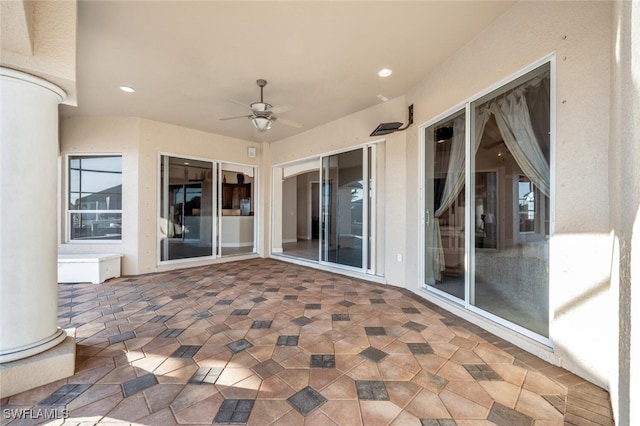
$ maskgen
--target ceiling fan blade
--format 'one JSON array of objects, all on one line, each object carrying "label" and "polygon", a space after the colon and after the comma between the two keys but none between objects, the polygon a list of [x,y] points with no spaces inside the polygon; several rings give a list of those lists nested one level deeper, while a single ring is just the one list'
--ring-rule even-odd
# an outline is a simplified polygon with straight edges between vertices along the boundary
[{"label": "ceiling fan blade", "polygon": [[251,110],[252,109],[250,105],[248,105],[245,103],[232,99],[228,99],[228,101],[236,104],[243,107]]},{"label": "ceiling fan blade", "polygon": [[302,124],[291,120],[284,119],[277,117],[272,117],[272,119],[277,120],[277,122],[281,123],[288,126],[296,128],[301,128],[302,126]]},{"label": "ceiling fan blade", "polygon": [[228,120],[242,118],[250,118],[254,116],[250,114],[248,115],[244,114],[246,115],[240,115],[223,117],[218,120]]},{"label": "ceiling fan blade", "polygon": [[273,107],[271,108],[271,112],[275,113],[276,114],[286,112],[291,110],[292,109],[291,105],[279,105],[281,106]]}]

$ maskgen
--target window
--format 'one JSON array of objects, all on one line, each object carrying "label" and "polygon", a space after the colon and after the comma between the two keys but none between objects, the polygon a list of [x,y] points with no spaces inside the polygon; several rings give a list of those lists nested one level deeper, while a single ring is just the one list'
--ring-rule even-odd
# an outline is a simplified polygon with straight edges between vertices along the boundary
[{"label": "window", "polygon": [[122,196],[122,157],[118,155],[97,155],[95,156],[69,156],[69,162],[68,225],[70,241],[121,240]]}]

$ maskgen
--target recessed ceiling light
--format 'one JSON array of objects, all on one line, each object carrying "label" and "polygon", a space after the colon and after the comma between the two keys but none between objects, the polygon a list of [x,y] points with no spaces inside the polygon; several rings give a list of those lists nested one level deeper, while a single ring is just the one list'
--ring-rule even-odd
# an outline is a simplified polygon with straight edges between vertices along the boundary
[{"label": "recessed ceiling light", "polygon": [[377,97],[383,102],[387,102],[389,99],[385,96],[381,94],[378,94]]},{"label": "recessed ceiling light", "polygon": [[136,90],[131,87],[127,86],[120,86],[119,89],[127,93],[134,93],[135,91]]},{"label": "recessed ceiling light", "polygon": [[391,75],[392,74],[392,70],[387,68],[383,68],[378,72],[378,76],[383,77],[387,77]]}]

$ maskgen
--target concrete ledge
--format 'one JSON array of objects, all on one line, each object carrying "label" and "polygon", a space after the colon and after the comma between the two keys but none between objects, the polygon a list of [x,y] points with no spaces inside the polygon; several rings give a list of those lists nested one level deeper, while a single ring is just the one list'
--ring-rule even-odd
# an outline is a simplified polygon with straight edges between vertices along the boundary
[{"label": "concrete ledge", "polygon": [[76,354],[75,335],[75,329],[66,330],[67,336],[62,343],[42,353],[23,359],[0,364],[0,398],[11,396],[30,389],[72,376],[75,371],[75,358]]}]

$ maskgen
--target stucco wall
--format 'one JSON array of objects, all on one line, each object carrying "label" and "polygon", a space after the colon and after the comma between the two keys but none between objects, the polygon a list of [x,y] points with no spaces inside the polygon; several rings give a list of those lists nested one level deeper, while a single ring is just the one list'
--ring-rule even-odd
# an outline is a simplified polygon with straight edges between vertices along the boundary
[{"label": "stucco wall", "polygon": [[[141,124],[142,120],[138,118],[89,118],[72,117],[60,119],[61,185],[62,190],[60,218],[63,218],[61,226],[61,238],[59,248],[59,253],[123,253],[122,268],[123,273],[130,274],[138,270],[138,205],[138,150]],[[123,238],[121,243],[88,244],[82,243],[66,244],[67,226],[66,214],[67,194],[68,155],[80,155],[83,154],[122,154],[122,202],[123,206],[122,221]]]},{"label": "stucco wall", "polygon": [[[470,100],[523,69],[555,53],[557,95],[555,104],[556,112],[555,165],[553,169],[555,209],[555,232],[551,240],[550,279],[551,338],[555,346],[554,357],[566,367],[606,387],[611,370],[617,364],[606,348],[616,344],[616,337],[611,331],[615,317],[611,308],[616,304],[609,296],[609,280],[612,250],[609,215],[609,180],[606,165],[608,155],[611,34],[610,26],[611,2],[520,2],[497,20],[482,33],[433,72],[419,85],[406,95],[408,103],[414,103],[417,123],[424,123],[445,112]],[[407,236],[407,282],[410,286],[419,281],[419,239]],[[416,176],[419,170],[418,135],[414,128],[408,135],[406,163],[408,176]],[[407,224],[418,224],[419,205],[414,197],[408,197]],[[418,179],[408,178],[407,193],[418,193]],[[594,348],[593,341],[603,342]]]},{"label": "stucco wall", "polygon": [[617,355],[618,372],[611,376],[611,397],[617,425],[634,425],[640,423],[640,410],[634,402],[639,400],[640,392],[640,302],[640,146],[640,61],[637,54],[640,43],[640,2],[619,1],[615,3],[612,18],[612,87],[610,153],[609,169],[612,189],[610,207],[615,239],[615,255],[612,264],[612,301],[618,301],[617,309],[619,321],[619,343],[610,350]]},{"label": "stucco wall", "polygon": [[[553,352],[538,346],[538,354],[556,362],[607,388],[610,374],[615,374],[617,361],[606,348],[616,344],[616,304],[609,292],[613,242],[609,211],[609,177],[607,167],[610,109],[611,2],[520,2],[429,75],[402,98],[272,144],[271,149],[273,163],[282,163],[362,143],[367,140],[366,134],[380,121],[405,121],[405,105],[414,104],[416,124],[405,132],[387,136],[385,166],[385,265],[387,282],[416,290],[420,284],[420,189],[419,126],[508,80],[523,69],[555,54],[555,82],[557,90],[555,101],[555,160],[553,169],[555,212],[550,264],[550,284],[551,338],[555,347]],[[398,225],[406,225],[406,233],[398,232]],[[404,262],[397,262],[397,254],[404,255]],[[593,347],[594,339],[604,344]]]},{"label": "stucco wall", "polygon": [[[138,118],[103,118],[69,117],[61,120],[62,192],[66,193],[66,156],[70,154],[95,153],[121,153],[123,157],[123,238],[121,243],[113,244],[65,244],[66,229],[63,222],[62,241],[58,251],[66,253],[108,253],[115,252],[123,254],[122,272],[125,276],[158,271],[157,260],[158,199],[159,183],[158,165],[160,153],[172,155],[245,164],[255,166],[260,166],[260,157],[248,158],[247,147],[256,147],[260,152],[260,144]],[[61,203],[61,218],[65,212],[65,199]]]}]

